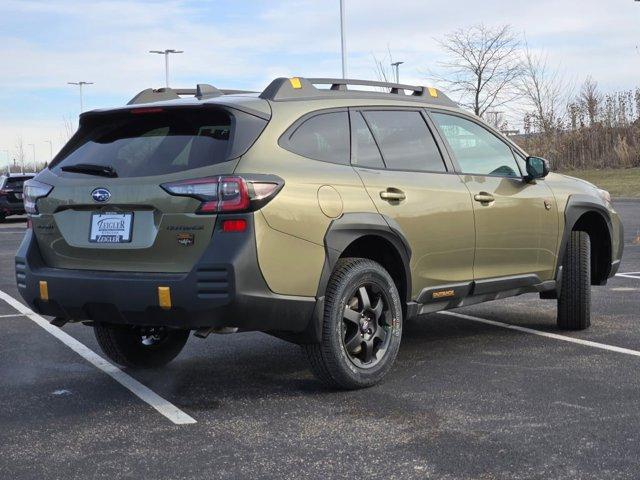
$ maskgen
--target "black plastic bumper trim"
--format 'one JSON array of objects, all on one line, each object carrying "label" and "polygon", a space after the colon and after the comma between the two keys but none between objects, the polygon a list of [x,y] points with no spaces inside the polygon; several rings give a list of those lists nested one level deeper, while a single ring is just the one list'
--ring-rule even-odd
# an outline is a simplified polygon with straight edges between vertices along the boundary
[{"label": "black plastic bumper trim", "polygon": [[[237,327],[242,330],[301,332],[306,329],[313,316],[316,298],[280,295],[269,290],[258,265],[252,214],[233,215],[247,220],[247,231],[240,233],[223,233],[217,224],[210,243],[200,259],[190,272],[181,274],[94,271],[53,268],[46,266],[39,251],[37,240],[32,231],[28,230],[16,255],[16,278],[19,292],[27,303],[38,313],[71,320],[195,329],[210,327]],[[169,286],[171,291],[172,308],[164,309],[158,306],[157,286]],[[48,282],[49,301],[39,299],[39,283],[42,279]],[[223,216],[218,216],[219,223]]]}]

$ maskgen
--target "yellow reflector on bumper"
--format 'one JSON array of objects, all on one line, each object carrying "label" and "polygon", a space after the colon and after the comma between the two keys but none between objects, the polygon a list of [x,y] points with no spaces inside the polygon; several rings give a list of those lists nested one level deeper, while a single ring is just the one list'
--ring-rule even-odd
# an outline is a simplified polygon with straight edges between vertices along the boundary
[{"label": "yellow reflector on bumper", "polygon": [[436,98],[438,97],[438,93],[437,89],[436,89],[432,87],[428,87],[428,89],[430,96]]},{"label": "yellow reflector on bumper", "polygon": [[171,296],[169,287],[160,286],[158,289],[158,298],[159,306],[163,308],[167,309],[171,308]]},{"label": "yellow reflector on bumper", "polygon": [[302,87],[300,79],[298,77],[294,77],[290,79],[290,82],[293,88],[296,89],[301,89]]},{"label": "yellow reflector on bumper", "polygon": [[39,281],[39,285],[40,299],[45,301],[49,301],[48,286],[47,281]]}]

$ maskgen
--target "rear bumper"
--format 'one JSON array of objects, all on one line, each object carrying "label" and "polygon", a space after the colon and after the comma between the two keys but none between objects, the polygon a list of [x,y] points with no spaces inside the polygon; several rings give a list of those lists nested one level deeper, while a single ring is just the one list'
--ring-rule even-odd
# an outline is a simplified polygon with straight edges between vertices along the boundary
[{"label": "rear bumper", "polygon": [[[16,255],[16,278],[19,292],[34,311],[45,315],[61,317],[71,321],[86,321],[196,329],[208,327],[237,327],[243,330],[302,332],[310,325],[316,304],[316,298],[279,295],[270,291],[260,272],[257,259],[252,214],[245,215],[248,225],[247,231],[240,233],[224,233],[216,226],[211,242],[191,272],[180,274],[94,271],[51,268],[44,264],[33,232],[29,229]],[[158,290],[159,286],[170,287],[171,309],[159,307]],[[40,281],[47,281],[48,300],[41,298]]]}]

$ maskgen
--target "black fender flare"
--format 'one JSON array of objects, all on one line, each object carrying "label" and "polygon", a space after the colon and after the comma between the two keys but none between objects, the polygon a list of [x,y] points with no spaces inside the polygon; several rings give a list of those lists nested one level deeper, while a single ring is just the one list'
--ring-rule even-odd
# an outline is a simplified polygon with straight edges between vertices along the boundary
[{"label": "black fender flare", "polygon": [[[559,278],[560,270],[563,261],[567,243],[571,232],[578,221],[584,214],[593,212],[599,215],[606,224],[609,236],[609,244],[613,250],[613,228],[611,218],[607,207],[604,202],[592,196],[578,194],[570,196],[565,207],[564,214],[564,218],[565,224],[561,242],[559,246],[555,277],[559,284],[560,276]],[[612,260],[614,257],[614,253],[612,250],[610,253]],[[606,273],[605,278],[609,276],[610,271]]]},{"label": "black fender flare", "polygon": [[402,260],[406,279],[406,297],[405,301],[409,306],[411,294],[411,273],[410,269],[411,249],[408,241],[397,222],[390,218],[378,213],[346,213],[331,222],[328,227],[324,237],[325,258],[317,289],[316,303],[312,317],[303,333],[297,334],[282,334],[277,336],[286,340],[301,344],[316,343],[320,342],[322,338],[322,324],[324,313],[324,300],[326,288],[334,268],[344,250],[354,241],[362,237],[371,235],[380,237],[388,241],[396,250]]},{"label": "black fender flare", "polygon": [[305,332],[292,338],[284,338],[299,343],[316,343],[321,341],[322,333],[322,322],[324,314],[324,298],[327,285],[332,272],[342,253],[351,243],[359,238],[371,235],[381,237],[393,245],[402,260],[405,274],[406,288],[406,297],[405,302],[409,305],[411,294],[411,273],[410,269],[411,249],[408,241],[401,228],[393,219],[378,213],[346,213],[331,222],[328,227],[324,237],[325,259],[318,286],[316,297],[316,304],[312,318]]},{"label": "black fender flare", "polygon": [[324,237],[325,261],[318,286],[317,297],[323,297],[331,274],[340,256],[349,245],[359,238],[366,236],[377,236],[383,238],[393,245],[402,260],[405,274],[407,298],[404,300],[409,302],[411,294],[411,280],[410,261],[412,252],[408,241],[401,228],[393,219],[378,213],[348,213],[332,221],[328,227]]}]

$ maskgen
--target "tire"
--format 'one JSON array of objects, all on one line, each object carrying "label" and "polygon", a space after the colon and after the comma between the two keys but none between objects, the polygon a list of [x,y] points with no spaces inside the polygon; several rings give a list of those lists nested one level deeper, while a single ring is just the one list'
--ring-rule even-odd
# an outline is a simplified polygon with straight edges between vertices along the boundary
[{"label": "tire", "polygon": [[379,264],[371,260],[359,258],[347,258],[339,260],[328,282],[325,298],[321,343],[302,346],[309,359],[311,368],[316,377],[329,387],[343,389],[356,389],[369,387],[380,382],[392,367],[400,346],[403,316],[401,300],[396,286],[388,272]]},{"label": "tire", "polygon": [[557,324],[560,329],[567,330],[582,330],[590,327],[591,289],[591,247],[589,235],[585,232],[579,231],[573,231],[570,235],[563,260],[561,286],[558,298]]},{"label": "tire", "polygon": [[153,368],[165,365],[175,358],[181,351],[188,340],[189,330],[149,329],[144,330],[140,327],[103,324],[94,324],[94,331],[97,341],[105,355],[114,362],[122,366],[134,368]]}]

